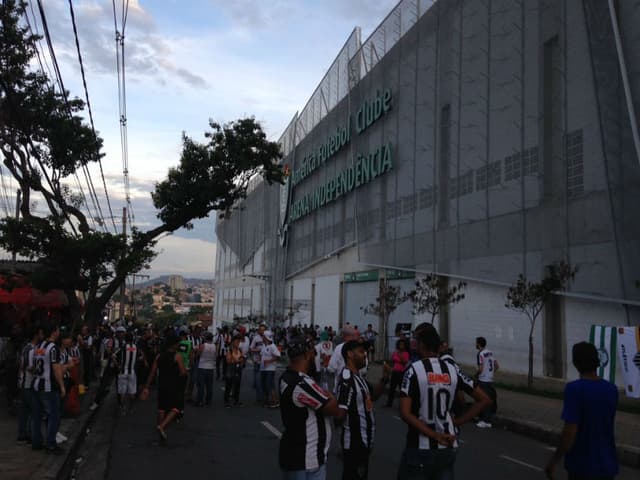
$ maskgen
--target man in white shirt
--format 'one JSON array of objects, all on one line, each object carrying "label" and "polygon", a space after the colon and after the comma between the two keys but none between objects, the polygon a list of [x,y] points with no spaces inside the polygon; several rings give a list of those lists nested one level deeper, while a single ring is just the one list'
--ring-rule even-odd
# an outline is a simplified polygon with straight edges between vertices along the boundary
[{"label": "man in white shirt", "polygon": [[332,375],[327,370],[328,365],[334,351],[333,343],[329,339],[328,331],[323,331],[320,335],[320,342],[315,346],[316,354],[315,362],[319,382],[321,387],[326,390],[329,390],[329,385],[333,383]]},{"label": "man in white shirt", "polygon": [[491,421],[497,410],[497,394],[493,385],[494,377],[494,373],[499,369],[499,365],[493,354],[493,352],[486,348],[487,342],[484,337],[476,337],[476,349],[478,350],[477,359],[478,369],[476,375],[478,381],[478,385],[489,397],[492,401],[492,404],[482,412],[480,421],[476,425],[480,428],[492,428]]},{"label": "man in white shirt", "polygon": [[[336,381],[334,387],[334,392],[337,391],[338,382],[340,372],[345,368],[345,362],[342,353],[342,348],[345,343],[352,340],[357,340],[358,338],[356,331],[352,326],[349,325],[342,328],[342,342],[336,346],[327,367],[328,371],[334,374]],[[364,370],[366,374],[366,366]]]},{"label": "man in white shirt", "polygon": [[274,387],[277,362],[281,355],[280,351],[273,342],[273,332],[266,330],[263,335],[264,343],[261,349],[261,362],[260,364],[262,384],[266,405],[271,408],[278,408],[279,404],[277,401]]}]

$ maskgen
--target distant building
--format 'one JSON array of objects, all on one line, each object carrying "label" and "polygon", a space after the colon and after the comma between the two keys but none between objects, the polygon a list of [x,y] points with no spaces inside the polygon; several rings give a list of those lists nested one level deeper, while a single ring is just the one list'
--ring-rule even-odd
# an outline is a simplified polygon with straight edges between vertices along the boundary
[{"label": "distant building", "polygon": [[170,276],[168,281],[169,283],[170,288],[175,291],[176,290],[182,290],[185,288],[184,285],[184,279],[182,276],[178,275],[172,275],[174,276]]}]

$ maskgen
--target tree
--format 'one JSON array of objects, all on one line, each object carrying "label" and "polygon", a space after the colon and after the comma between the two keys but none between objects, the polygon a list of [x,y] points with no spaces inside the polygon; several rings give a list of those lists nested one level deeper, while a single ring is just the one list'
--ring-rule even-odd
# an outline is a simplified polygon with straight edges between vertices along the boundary
[{"label": "tree", "polygon": [[386,279],[380,281],[379,294],[375,302],[361,308],[365,314],[376,315],[379,319],[379,332],[382,339],[382,348],[383,358],[387,359],[389,355],[388,323],[391,315],[397,308],[400,305],[406,301],[407,296],[401,292],[401,288],[390,284]]},{"label": "tree", "polygon": [[[246,196],[249,180],[260,174],[269,184],[283,182],[283,173],[279,163],[281,152],[277,143],[268,141],[259,123],[253,118],[245,118],[223,125],[210,121],[204,144],[182,135],[183,146],[178,166],[169,170],[167,178],[156,184],[151,195],[160,225],[145,232],[133,228],[130,236],[107,232],[99,222],[97,226],[81,209],[81,198],[69,186],[71,177],[101,158],[102,139],[83,120],[84,103],[78,98],[68,99],[68,92],[56,92],[44,72],[34,70],[37,37],[19,22],[26,3],[13,0],[5,0],[0,5],[0,146],[3,163],[21,188],[20,219],[8,218],[0,220],[0,247],[40,263],[41,269],[31,280],[39,289],[64,288],[77,321],[81,311],[73,291],[86,291],[85,318],[95,324],[104,307],[128,275],[147,267],[156,254],[154,248],[158,236],[191,227],[190,221],[207,217],[212,210],[231,213]],[[34,207],[35,202],[44,202],[45,214],[38,213]]]},{"label": "tree", "polygon": [[570,280],[574,278],[579,268],[573,268],[564,260],[549,266],[545,277],[538,283],[528,281],[524,275],[520,274],[516,282],[508,289],[506,307],[526,315],[530,323],[528,342],[528,370],[527,383],[529,389],[533,387],[533,362],[534,358],[533,343],[533,334],[537,318],[554,292],[564,290]]},{"label": "tree", "polygon": [[465,298],[464,290],[466,286],[465,282],[459,282],[453,286],[449,286],[447,279],[441,276],[434,274],[428,274],[422,279],[415,282],[415,289],[411,291],[407,294],[408,299],[413,303],[413,314],[420,314],[427,313],[431,314],[431,324],[433,324],[436,318],[445,307],[459,302]]}]

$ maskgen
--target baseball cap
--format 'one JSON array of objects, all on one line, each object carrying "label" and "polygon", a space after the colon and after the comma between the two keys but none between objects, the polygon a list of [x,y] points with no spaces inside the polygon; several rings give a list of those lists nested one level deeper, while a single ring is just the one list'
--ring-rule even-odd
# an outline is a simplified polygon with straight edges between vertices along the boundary
[{"label": "baseball cap", "polygon": [[305,337],[297,337],[292,339],[288,346],[287,350],[287,354],[290,359],[292,359],[301,355],[302,355],[313,348],[307,341]]},{"label": "baseball cap", "polygon": [[270,330],[266,330],[263,335],[269,340],[272,341],[273,339],[273,334]]},{"label": "baseball cap", "polygon": [[116,332],[126,332],[126,330],[123,326],[119,326],[116,328]]}]

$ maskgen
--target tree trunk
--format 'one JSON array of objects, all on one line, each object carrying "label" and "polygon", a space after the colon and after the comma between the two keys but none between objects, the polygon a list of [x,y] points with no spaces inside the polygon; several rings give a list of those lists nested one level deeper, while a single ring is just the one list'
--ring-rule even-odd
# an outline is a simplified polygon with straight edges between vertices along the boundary
[{"label": "tree trunk", "polygon": [[68,300],[71,324],[71,331],[74,332],[78,331],[82,322],[81,306],[77,299],[76,294],[74,290],[65,290],[65,294]]},{"label": "tree trunk", "polygon": [[386,361],[389,357],[389,346],[388,323],[389,319],[388,315],[384,315],[383,318],[384,332],[383,343],[384,341],[383,354],[383,360],[385,360]]},{"label": "tree trunk", "polygon": [[533,347],[533,323],[529,334],[528,345],[529,349],[528,360],[528,367],[527,386],[530,390],[533,386],[533,358],[534,354]]}]

